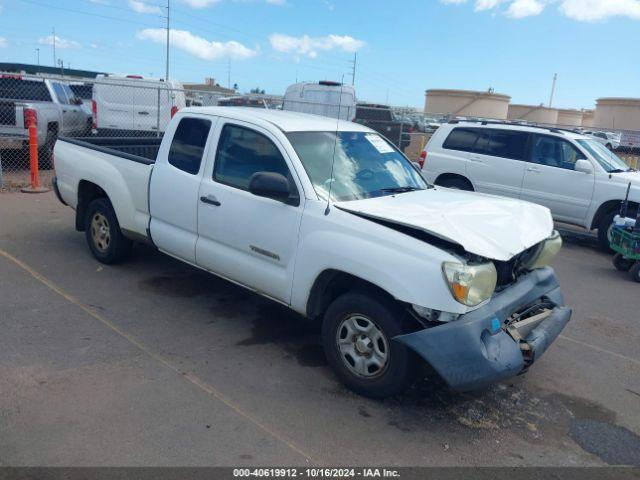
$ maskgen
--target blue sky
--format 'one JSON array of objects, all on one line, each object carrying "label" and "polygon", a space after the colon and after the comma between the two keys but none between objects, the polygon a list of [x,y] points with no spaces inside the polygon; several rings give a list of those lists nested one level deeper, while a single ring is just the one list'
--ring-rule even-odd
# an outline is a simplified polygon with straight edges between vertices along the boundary
[{"label": "blue sky", "polygon": [[[199,82],[209,75],[226,86],[229,63],[232,81],[245,91],[258,86],[270,93],[281,93],[296,80],[344,79],[350,83],[353,52],[357,51],[356,90],[359,99],[422,107],[426,88],[455,88],[485,90],[490,87],[512,96],[513,103],[547,103],[554,71],[559,74],[554,106],[577,108],[592,108],[596,98],[604,96],[640,96],[640,0],[175,0],[171,0],[172,22],[171,77],[186,82]],[[0,0],[0,60],[35,64],[38,47],[42,64],[52,65],[51,31],[56,27],[57,55],[72,67],[119,73],[164,76],[165,0]]]}]

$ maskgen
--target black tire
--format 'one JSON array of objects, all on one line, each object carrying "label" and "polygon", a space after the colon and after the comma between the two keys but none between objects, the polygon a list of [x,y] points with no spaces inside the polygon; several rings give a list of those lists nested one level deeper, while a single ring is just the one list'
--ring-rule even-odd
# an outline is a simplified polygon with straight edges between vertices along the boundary
[{"label": "black tire", "polygon": [[614,217],[619,213],[616,209],[605,214],[600,220],[598,224],[598,244],[601,250],[605,252],[612,252],[610,245],[609,230],[613,222]]},{"label": "black tire", "polygon": [[629,272],[631,277],[633,281],[640,283],[640,261],[636,261],[634,265],[631,268]]},{"label": "black tire", "polygon": [[440,186],[447,188],[462,190],[467,191],[473,191],[473,187],[467,180],[460,178],[444,178],[442,179],[438,179],[435,183]]},{"label": "black tire", "polygon": [[613,258],[613,264],[615,268],[619,271],[626,272],[630,270],[634,264],[634,260],[627,259],[623,257],[621,253],[616,253]]},{"label": "black tire", "polygon": [[38,163],[39,169],[46,170],[53,168],[53,153],[55,144],[57,140],[57,131],[54,129],[48,129],[47,134],[44,145],[39,149],[38,156]]},{"label": "black tire", "polygon": [[[402,326],[403,311],[391,301],[384,301],[376,298],[371,294],[353,292],[345,294],[334,300],[325,313],[322,328],[322,340],[328,363],[342,382],[353,391],[361,395],[374,398],[384,398],[403,392],[415,381],[417,363],[415,354],[402,344],[390,340],[394,337],[407,332]],[[338,344],[338,330],[345,331],[343,324],[357,315],[369,319],[384,337],[386,354],[386,361],[383,368],[367,377],[356,374],[346,363],[351,363],[353,369],[354,362],[348,362],[348,357],[342,353]],[[357,352],[355,342],[353,351],[361,357],[368,357]],[[345,338],[349,337],[348,332]]]},{"label": "black tire", "polygon": [[[120,263],[128,257],[132,248],[132,242],[122,234],[116,215],[110,202],[107,198],[100,198],[92,201],[88,206],[85,212],[84,224],[86,240],[93,255],[100,262],[106,264],[115,264]],[[107,230],[103,234],[108,236],[101,237],[99,229],[103,227]]]}]

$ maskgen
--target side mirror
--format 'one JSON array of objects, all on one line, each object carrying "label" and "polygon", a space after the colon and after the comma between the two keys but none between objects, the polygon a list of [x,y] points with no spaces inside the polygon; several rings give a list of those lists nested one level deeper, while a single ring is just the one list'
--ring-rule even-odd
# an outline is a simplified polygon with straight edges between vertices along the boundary
[{"label": "side mirror", "polygon": [[593,172],[593,167],[591,163],[587,160],[585,159],[580,159],[576,161],[574,168],[575,171],[580,172],[587,174],[592,174]]},{"label": "side mirror", "polygon": [[293,191],[289,182],[286,177],[278,173],[261,171],[253,174],[249,181],[249,192],[255,195],[283,202],[284,203],[295,206],[299,205],[299,197],[297,192]]}]

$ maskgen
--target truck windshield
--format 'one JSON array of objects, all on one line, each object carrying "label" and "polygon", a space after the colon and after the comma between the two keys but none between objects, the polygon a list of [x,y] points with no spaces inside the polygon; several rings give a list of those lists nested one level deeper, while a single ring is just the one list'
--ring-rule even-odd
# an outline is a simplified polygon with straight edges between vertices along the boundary
[{"label": "truck windshield", "polygon": [[630,171],[630,167],[614,153],[601,143],[597,141],[589,139],[578,139],[577,142],[591,154],[608,173],[614,173]]},{"label": "truck windshield", "polygon": [[[406,158],[393,146],[377,134],[362,132],[294,132],[286,134],[302,163],[318,195],[325,200],[331,191],[331,200],[340,201],[356,200],[425,189],[429,186]],[[332,162],[335,150],[335,161]]]}]

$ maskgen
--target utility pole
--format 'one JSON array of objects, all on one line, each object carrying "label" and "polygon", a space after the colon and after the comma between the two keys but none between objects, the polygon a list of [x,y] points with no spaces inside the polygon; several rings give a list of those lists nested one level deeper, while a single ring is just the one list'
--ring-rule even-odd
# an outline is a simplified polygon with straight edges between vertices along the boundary
[{"label": "utility pole", "polygon": [[37,65],[39,68],[40,64],[40,48],[37,48],[35,49],[37,53]]},{"label": "utility pole", "polygon": [[554,73],[551,91],[549,102],[549,106],[551,109],[553,100],[555,90],[557,77],[557,73]]},{"label": "utility pole", "polygon": [[56,39],[55,28],[53,28],[52,31],[52,36],[53,56],[53,66],[55,67],[57,63],[56,60]]},{"label": "utility pole", "polygon": [[355,82],[356,66],[357,56],[357,52],[354,52],[353,64],[352,71],[352,86],[354,86]]},{"label": "utility pole", "polygon": [[166,62],[165,81],[169,81],[169,61],[170,39],[170,0],[167,0],[167,4],[166,31]]}]

